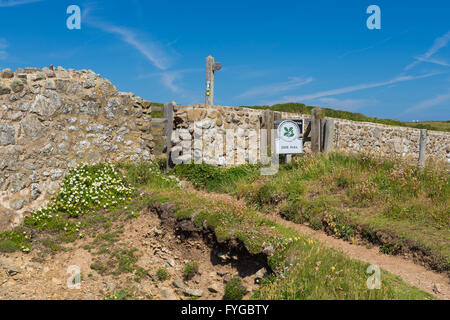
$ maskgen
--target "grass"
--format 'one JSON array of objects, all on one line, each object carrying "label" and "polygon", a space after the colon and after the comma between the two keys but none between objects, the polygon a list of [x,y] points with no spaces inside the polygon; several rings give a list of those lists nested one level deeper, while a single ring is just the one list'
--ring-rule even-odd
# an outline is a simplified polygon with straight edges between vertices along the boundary
[{"label": "grass", "polygon": [[195,261],[191,261],[193,262],[186,263],[186,264],[183,271],[183,276],[186,280],[190,280],[191,278],[195,276],[196,272],[197,274],[199,270],[199,263]]},{"label": "grass", "polygon": [[[416,123],[410,122],[405,122],[389,119],[381,119],[374,117],[365,116],[364,114],[326,108],[322,108],[324,112],[324,116],[328,117],[344,119],[356,121],[369,122],[397,126],[410,127],[415,128],[450,132],[450,121],[428,121]],[[301,103],[285,103],[283,104],[277,104],[270,106],[265,105],[263,106],[241,106],[243,107],[262,110],[269,109],[276,111],[294,113],[311,114],[311,110],[316,107],[312,106],[307,106]]]},{"label": "grass", "polygon": [[382,252],[394,254],[405,252],[414,252],[425,257],[430,267],[439,271],[450,271],[450,247],[449,243],[450,215],[450,192],[449,177],[446,167],[441,164],[428,164],[423,170],[397,160],[385,160],[372,157],[333,153],[328,156],[324,155],[303,155],[297,158],[290,164],[282,165],[279,172],[273,176],[259,177],[254,175],[252,169],[239,170],[239,167],[233,169],[238,175],[227,174],[230,169],[215,168],[222,184],[209,183],[215,180],[214,176],[203,177],[197,173],[210,170],[206,165],[184,165],[175,168],[174,172],[182,178],[191,180],[196,187],[217,192],[227,192],[239,198],[244,198],[249,205],[264,212],[276,211],[290,220],[299,223],[306,223],[315,229],[322,229],[335,236],[352,242],[358,237],[382,246]]},{"label": "grass", "polygon": [[[118,275],[122,273],[132,273],[136,282],[146,275],[146,270],[136,265],[139,255],[136,249],[128,247],[121,242],[121,226],[130,217],[130,213],[139,211],[155,202],[174,202],[177,218],[193,218],[197,225],[206,224],[219,239],[237,238],[242,242],[251,254],[258,254],[265,250],[272,250],[273,254],[268,256],[268,264],[274,272],[272,276],[267,278],[253,297],[257,299],[433,299],[430,295],[406,284],[400,279],[384,271],[381,272],[382,286],[380,290],[369,290],[365,285],[368,275],[366,271],[369,265],[349,258],[343,254],[316,243],[311,239],[300,235],[293,230],[276,224],[269,220],[253,206],[247,206],[239,202],[213,197],[194,191],[182,190],[175,179],[160,172],[157,166],[142,164],[123,164],[114,176],[122,181],[127,190],[133,190],[125,201],[103,208],[93,201],[90,208],[81,201],[75,202],[70,212],[77,212],[76,206],[84,209],[73,215],[63,211],[59,216],[51,214],[37,224],[32,223],[0,235],[3,247],[10,251],[16,246],[22,249],[26,246],[42,248],[44,243],[51,248],[58,248],[62,238],[68,235],[76,235],[69,240],[74,241],[83,233],[95,239],[85,246],[95,257],[90,268],[101,274]],[[239,185],[249,185],[258,181],[251,167],[241,171],[227,171],[230,178],[227,183],[239,182]],[[266,191],[261,199],[273,199],[274,204],[289,198],[289,190],[278,187],[279,191],[288,195],[274,198],[270,191]],[[110,293],[104,298],[111,299],[124,299],[129,295],[122,291],[122,294]],[[164,280],[168,274],[167,270],[160,269],[156,274],[159,279]],[[436,199],[440,199],[440,190],[435,188],[427,191]],[[85,190],[87,194],[98,184],[93,181]],[[311,170],[321,172],[326,170],[311,166]],[[97,176],[98,181],[105,181],[106,177]],[[66,203],[60,203],[58,208],[66,208]],[[220,183],[211,186],[225,188]],[[298,185],[295,190],[305,190]],[[124,190],[118,186],[116,191]],[[93,168],[85,167],[88,172]],[[149,192],[153,196],[148,199]],[[145,170],[153,173],[146,174]],[[72,203],[68,198],[62,197]]]},{"label": "grass", "polygon": [[[296,231],[279,225],[265,218],[263,214],[251,206],[247,206],[227,198],[213,197],[193,191],[184,190],[177,186],[168,187],[151,179],[140,188],[153,194],[153,201],[161,203],[170,202],[174,203],[177,218],[192,218],[198,227],[204,224],[214,232],[217,238],[224,240],[234,238],[240,239],[251,254],[258,254],[265,250],[273,249],[273,254],[269,256],[268,263],[274,274],[266,279],[252,298],[259,299],[432,299],[432,296],[406,284],[400,278],[381,270],[382,284],[381,290],[369,290],[366,286],[366,281],[369,276],[366,272],[369,265],[349,258],[343,254],[315,242],[310,238],[299,235]],[[206,181],[199,177],[199,186]],[[235,176],[237,181],[243,181],[239,177]]]},{"label": "grass", "polygon": [[209,191],[221,192],[226,193],[231,192],[230,186],[232,187],[234,182],[242,178],[244,182],[256,178],[259,174],[259,169],[254,166],[246,165],[228,168],[220,168],[216,166],[207,164],[198,165],[194,164],[187,164],[174,167],[171,172],[173,174],[180,178],[192,181],[195,186]]},{"label": "grass", "polygon": [[168,279],[169,279],[169,274],[167,270],[168,269],[163,268],[159,268],[156,273],[156,276],[159,281],[164,281]]},{"label": "grass", "polygon": [[234,278],[227,282],[227,283],[225,287],[225,293],[224,295],[225,299],[230,300],[242,300],[243,297],[246,291],[242,284],[242,280],[239,278]]}]

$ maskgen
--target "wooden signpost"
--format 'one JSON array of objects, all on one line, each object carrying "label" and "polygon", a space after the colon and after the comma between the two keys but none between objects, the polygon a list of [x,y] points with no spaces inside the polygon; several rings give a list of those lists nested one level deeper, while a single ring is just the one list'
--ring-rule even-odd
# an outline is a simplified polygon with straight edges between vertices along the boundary
[{"label": "wooden signpost", "polygon": [[208,105],[214,105],[214,73],[222,68],[221,64],[217,62],[214,62],[214,58],[212,56],[208,56],[206,59],[206,81],[205,100],[205,104]]}]

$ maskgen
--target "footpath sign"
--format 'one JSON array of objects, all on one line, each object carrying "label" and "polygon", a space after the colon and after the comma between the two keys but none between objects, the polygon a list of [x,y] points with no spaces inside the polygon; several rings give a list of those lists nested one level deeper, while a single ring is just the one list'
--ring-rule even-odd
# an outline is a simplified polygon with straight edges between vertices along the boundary
[{"label": "footpath sign", "polygon": [[290,120],[283,120],[279,125],[277,130],[278,136],[275,141],[276,151],[277,154],[297,154],[303,152],[303,141],[302,137],[303,131],[303,120],[298,121]]}]

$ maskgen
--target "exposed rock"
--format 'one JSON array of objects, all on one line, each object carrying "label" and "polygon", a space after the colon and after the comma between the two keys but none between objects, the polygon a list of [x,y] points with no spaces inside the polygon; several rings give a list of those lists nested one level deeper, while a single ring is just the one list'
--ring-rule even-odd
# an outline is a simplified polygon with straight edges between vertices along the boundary
[{"label": "exposed rock", "polygon": [[44,95],[38,94],[35,99],[31,106],[30,111],[44,117],[52,117],[62,106],[62,101],[59,95],[55,91],[47,90]]},{"label": "exposed rock", "polygon": [[178,279],[179,280],[174,280],[172,283],[175,288],[182,289],[184,288],[184,284],[183,281]]},{"label": "exposed rock", "polygon": [[217,293],[221,291],[221,290],[220,286],[216,283],[212,283],[209,287],[208,285],[208,290],[213,293]]},{"label": "exposed rock", "polygon": [[18,274],[22,271],[20,267],[16,266],[5,266],[4,268],[8,275],[10,276],[14,276]]},{"label": "exposed rock", "polygon": [[203,290],[199,289],[195,289],[187,288],[183,290],[183,293],[188,296],[201,297],[203,294]]},{"label": "exposed rock", "polygon": [[46,131],[41,123],[37,118],[36,116],[30,116],[26,118],[24,118],[21,122],[22,128],[26,136],[30,138],[32,140],[30,141],[35,141],[40,138],[44,136]]},{"label": "exposed rock", "polygon": [[5,123],[0,123],[0,146],[6,146],[8,145],[15,144],[15,128],[11,124]]},{"label": "exposed rock", "polygon": [[14,74],[11,69],[4,69],[1,73],[1,78],[6,79],[15,77],[14,76]]},{"label": "exposed rock", "polygon": [[108,100],[105,107],[105,118],[108,119],[115,119],[119,116],[121,108],[120,100],[117,98],[112,98]]},{"label": "exposed rock", "polygon": [[159,295],[160,295],[162,300],[177,300],[177,297],[172,289],[165,287],[160,287],[159,290]]}]

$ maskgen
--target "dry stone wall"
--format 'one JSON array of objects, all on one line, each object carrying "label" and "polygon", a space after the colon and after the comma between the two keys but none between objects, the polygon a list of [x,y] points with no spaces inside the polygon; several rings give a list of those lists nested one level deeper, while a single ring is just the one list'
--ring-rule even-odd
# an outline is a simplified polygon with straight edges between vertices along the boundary
[{"label": "dry stone wall", "polygon": [[90,71],[85,70],[79,71],[51,67],[42,69],[34,68],[19,69],[13,72],[7,68],[0,73],[0,227],[20,223],[25,212],[39,206],[55,194],[59,187],[60,182],[69,168],[81,163],[90,163],[102,161],[150,160],[152,156],[152,137],[150,133],[150,102],[142,100],[131,93],[119,93],[111,82]]},{"label": "dry stone wall", "polygon": [[[340,119],[335,119],[335,127],[333,143],[334,149],[349,152],[359,152],[370,153],[388,157],[402,157],[411,160],[418,160],[419,154],[419,148],[420,130],[413,128],[399,127],[363,122],[359,122]],[[426,148],[426,152],[427,158],[431,158],[435,160],[442,160],[450,162],[450,132],[427,131]]]},{"label": "dry stone wall", "polygon": [[[175,114],[175,129],[172,141],[174,154],[180,154],[179,161],[186,162],[202,158],[204,162],[222,165],[236,165],[254,159],[261,161],[260,142],[260,129],[265,128],[264,121],[264,111],[245,108],[238,108],[219,106],[193,105],[195,106],[179,106]],[[353,153],[365,153],[388,157],[402,157],[409,160],[418,160],[419,154],[420,129],[393,126],[364,122],[359,122],[341,119],[334,119],[335,127],[333,139],[333,149]],[[450,132],[428,131],[426,142],[426,155],[427,159],[442,160],[450,163]],[[300,118],[309,119],[310,115],[281,112],[281,119],[296,119]],[[226,142],[226,132],[230,130],[234,131],[233,143],[229,146]],[[311,152],[310,143],[307,142],[304,147],[304,152]],[[194,141],[203,137],[203,143]],[[240,146],[242,152],[237,152]]]},{"label": "dry stone wall", "polygon": [[[172,135],[172,153],[178,161],[184,163],[197,162],[197,159],[204,162],[218,165],[233,164],[242,164],[246,162],[255,163],[260,159],[259,155],[260,129],[262,124],[261,119],[261,112],[256,110],[244,108],[237,108],[218,106],[209,107],[203,104],[191,106],[179,106],[175,112],[174,117],[175,129]],[[231,133],[233,135],[227,139],[227,133]],[[238,149],[243,152],[237,152]]]}]

